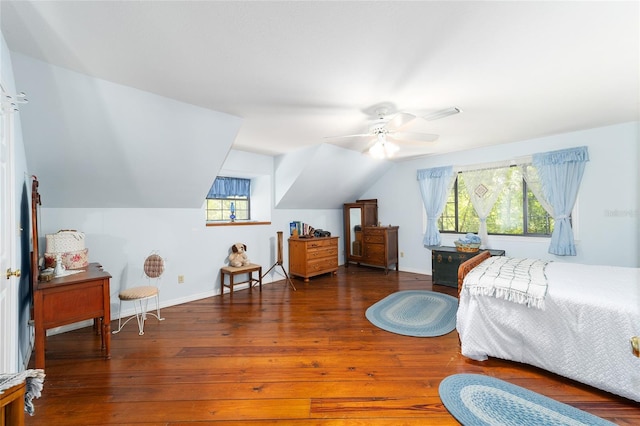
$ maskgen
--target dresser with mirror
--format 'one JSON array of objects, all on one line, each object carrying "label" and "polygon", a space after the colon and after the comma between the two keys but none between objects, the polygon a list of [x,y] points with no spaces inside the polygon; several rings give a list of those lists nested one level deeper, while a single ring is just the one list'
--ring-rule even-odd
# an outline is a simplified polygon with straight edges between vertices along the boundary
[{"label": "dresser with mirror", "polygon": [[393,265],[398,271],[398,226],[380,226],[378,219],[378,205],[376,199],[366,199],[344,204],[344,230],[345,252],[345,268],[351,263],[380,267],[385,269],[385,274]]}]

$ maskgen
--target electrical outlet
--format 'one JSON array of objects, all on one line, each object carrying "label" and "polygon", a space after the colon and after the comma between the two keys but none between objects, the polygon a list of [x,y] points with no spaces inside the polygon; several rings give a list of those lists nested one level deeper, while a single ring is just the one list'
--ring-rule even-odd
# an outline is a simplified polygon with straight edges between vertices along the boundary
[{"label": "electrical outlet", "polygon": [[179,284],[183,284],[184,282],[184,275],[178,275],[178,282]]}]

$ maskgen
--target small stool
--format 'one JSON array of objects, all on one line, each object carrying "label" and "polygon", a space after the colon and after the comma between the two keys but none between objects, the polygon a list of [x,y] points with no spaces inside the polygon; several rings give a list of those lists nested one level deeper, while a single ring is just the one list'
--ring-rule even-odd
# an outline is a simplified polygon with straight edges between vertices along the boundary
[{"label": "small stool", "polygon": [[[260,291],[262,290],[262,265],[250,264],[249,265],[238,267],[228,266],[222,267],[220,271],[221,279],[221,295],[224,295],[224,287],[229,287],[231,296],[233,293],[233,287],[237,284],[249,283],[249,290],[251,291],[254,284],[255,283],[259,285]],[[234,276],[239,274],[249,274],[249,279],[245,281],[234,283]],[[229,284],[225,284],[225,275],[229,275]],[[258,278],[253,278],[253,272],[258,272]]]}]

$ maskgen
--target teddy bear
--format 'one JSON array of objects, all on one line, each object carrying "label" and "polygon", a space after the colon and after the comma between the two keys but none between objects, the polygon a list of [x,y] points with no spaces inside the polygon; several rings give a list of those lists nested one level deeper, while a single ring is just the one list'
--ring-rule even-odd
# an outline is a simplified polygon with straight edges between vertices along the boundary
[{"label": "teddy bear", "polygon": [[241,243],[235,243],[231,248],[232,253],[228,257],[230,266],[237,267],[245,266],[250,264],[250,261],[247,256],[246,253],[247,248],[245,244]]}]

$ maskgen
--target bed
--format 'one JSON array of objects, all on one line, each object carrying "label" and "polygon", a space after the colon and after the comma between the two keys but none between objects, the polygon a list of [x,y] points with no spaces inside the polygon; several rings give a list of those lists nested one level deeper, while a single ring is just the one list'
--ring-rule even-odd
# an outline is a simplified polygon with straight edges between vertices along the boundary
[{"label": "bed", "polygon": [[493,357],[529,364],[632,400],[640,402],[640,359],[631,344],[631,337],[640,335],[640,268],[632,268],[551,262],[544,265],[547,287],[540,307],[473,290],[480,280],[474,270],[479,271],[492,261],[488,252],[483,252],[460,265],[458,274],[459,306],[457,317],[457,329],[460,337],[461,351],[465,357],[480,361]]}]

